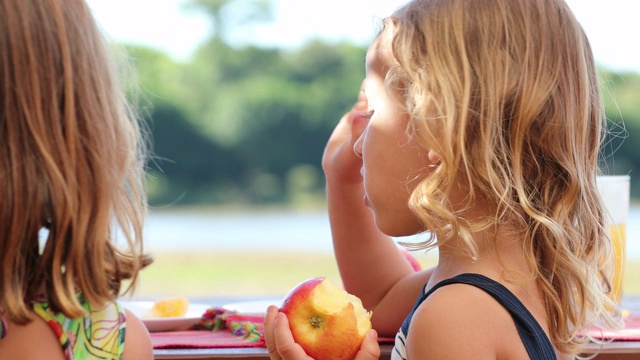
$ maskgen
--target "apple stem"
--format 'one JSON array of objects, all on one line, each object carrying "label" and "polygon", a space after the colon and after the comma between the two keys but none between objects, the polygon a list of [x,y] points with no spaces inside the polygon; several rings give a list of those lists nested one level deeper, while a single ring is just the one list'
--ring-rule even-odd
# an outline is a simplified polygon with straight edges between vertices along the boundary
[{"label": "apple stem", "polygon": [[322,326],[323,320],[321,317],[316,315],[317,316],[312,316],[310,319],[310,323],[313,328],[319,328]]}]

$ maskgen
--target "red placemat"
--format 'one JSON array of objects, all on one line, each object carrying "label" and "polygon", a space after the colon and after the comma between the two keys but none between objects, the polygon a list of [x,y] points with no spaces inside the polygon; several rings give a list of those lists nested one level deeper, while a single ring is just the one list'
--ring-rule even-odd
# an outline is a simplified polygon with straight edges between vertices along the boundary
[{"label": "red placemat", "polygon": [[252,347],[265,347],[264,341],[247,341],[245,337],[236,335],[229,330],[220,330],[216,331],[202,330],[188,330],[184,331],[160,332],[151,333],[151,338],[154,349],[181,348],[229,348]]},{"label": "red placemat", "polygon": [[[259,341],[249,342],[242,336],[235,335],[229,330],[208,331],[204,330],[187,330],[185,331],[178,331],[151,333],[151,337],[154,349],[183,348],[229,348],[252,347],[266,347],[264,341]],[[394,339],[390,337],[382,337],[378,339],[380,344],[393,344]]]},{"label": "red placemat", "polygon": [[[263,335],[263,316],[246,315],[220,308],[215,307],[206,311],[199,323],[189,330],[160,332],[150,332],[153,349],[184,348],[230,348],[253,347],[266,347]],[[379,344],[393,344],[394,337],[379,337]]]},{"label": "red placemat", "polygon": [[627,313],[624,317],[625,326],[623,329],[614,331],[612,330],[593,328],[589,331],[589,335],[594,338],[602,340],[627,341],[640,341],[640,313]]},{"label": "red placemat", "polygon": [[263,316],[248,316],[221,308],[214,307],[206,311],[197,325],[191,329],[183,331],[157,332],[150,333],[154,349],[171,348],[227,348],[250,347],[265,347],[263,332]]}]

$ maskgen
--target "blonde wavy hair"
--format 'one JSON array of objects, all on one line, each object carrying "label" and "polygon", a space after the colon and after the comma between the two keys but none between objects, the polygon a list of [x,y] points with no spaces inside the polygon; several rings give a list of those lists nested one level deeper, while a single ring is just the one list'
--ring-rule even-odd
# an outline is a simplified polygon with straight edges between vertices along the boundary
[{"label": "blonde wavy hair", "polygon": [[[385,31],[391,31],[391,50],[395,61],[387,76],[387,86],[397,91],[411,119],[411,134],[417,142],[430,145],[442,158],[441,165],[418,185],[410,199],[410,207],[431,232],[429,237],[413,247],[427,249],[460,238],[473,258],[477,252],[471,233],[514,222],[522,231],[522,246],[534,280],[539,282],[545,297],[552,343],[563,353],[577,353],[587,339],[579,332],[598,319],[612,327],[619,325],[619,310],[608,297],[610,273],[604,271],[603,264],[611,253],[611,242],[605,224],[605,215],[596,184],[599,149],[605,121],[594,59],[585,33],[563,0],[414,0],[397,10],[385,23]],[[481,201],[494,216],[474,223],[463,218],[464,209],[452,209],[447,201],[447,195],[459,175],[468,191],[467,206]]]},{"label": "blonde wavy hair", "polygon": [[[103,304],[119,296],[123,280],[130,279],[133,287],[139,270],[151,262],[143,253],[142,234],[146,205],[143,177],[144,149],[140,124],[126,99],[106,42],[84,0],[48,0],[30,1],[0,0],[0,170],[0,313],[21,324],[31,320],[30,303],[37,295],[45,295],[53,309],[73,318],[84,315],[76,294],[79,290],[91,304]],[[40,249],[39,238],[43,228],[49,229],[46,241]]]}]

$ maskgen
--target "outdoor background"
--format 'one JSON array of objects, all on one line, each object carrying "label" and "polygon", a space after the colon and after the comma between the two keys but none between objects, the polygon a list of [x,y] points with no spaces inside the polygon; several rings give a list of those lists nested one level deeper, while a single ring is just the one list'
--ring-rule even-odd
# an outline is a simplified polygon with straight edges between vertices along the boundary
[{"label": "outdoor background", "polygon": [[[349,27],[349,19],[338,20],[300,8],[304,1],[288,2],[290,18],[299,20],[286,27],[279,23],[286,0],[183,0],[173,11],[185,12],[189,17],[165,19],[153,42],[136,39],[127,19],[144,30],[146,18],[161,18],[152,8],[162,2],[148,2],[146,17],[134,12],[136,1],[123,3],[89,0],[104,28],[125,51],[137,77],[128,77],[132,98],[136,98],[143,118],[147,120],[152,157],[148,165],[148,186],[151,214],[147,234],[149,249],[157,261],[143,273],[136,298],[155,298],[180,294],[200,299],[271,296],[280,296],[297,283],[311,276],[326,276],[340,282],[331,252],[331,242],[324,207],[324,178],[319,164],[324,146],[339,117],[354,103],[364,72],[364,58],[368,43],[377,30],[375,16],[348,14],[363,30],[358,37],[339,38],[340,29]],[[640,150],[640,73],[632,57],[611,57],[605,50],[599,59],[604,99],[611,132],[604,141],[602,167],[605,174],[630,174],[633,203],[640,197]],[[635,249],[628,268],[627,291],[640,293],[640,252]],[[636,48],[635,35],[622,31],[608,35],[610,43],[614,38],[619,47]],[[327,31],[327,36],[312,33],[305,37],[305,26],[314,24]],[[435,254],[416,254],[425,267],[434,263]],[[384,16],[404,1],[387,1]],[[107,14],[121,5],[116,24]],[[177,40],[176,51],[162,45],[163,41]],[[628,232],[628,242],[639,242],[637,233]],[[344,14],[346,9],[334,6],[334,12]],[[617,14],[624,17],[627,12],[618,8]],[[640,222],[637,212],[632,222]],[[604,22],[605,9],[599,9]]]}]

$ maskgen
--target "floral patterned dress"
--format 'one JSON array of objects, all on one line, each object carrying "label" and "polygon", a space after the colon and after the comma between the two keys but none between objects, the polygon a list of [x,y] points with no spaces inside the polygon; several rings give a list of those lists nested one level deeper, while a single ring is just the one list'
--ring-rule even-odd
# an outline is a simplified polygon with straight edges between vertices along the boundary
[{"label": "floral patterned dress", "polygon": [[[108,360],[121,359],[124,348],[125,328],[126,320],[124,307],[116,301],[99,308],[93,308],[79,293],[78,298],[87,314],[84,318],[69,319],[62,314],[56,313],[50,308],[48,302],[42,299],[33,303],[33,310],[39,316],[50,326],[59,340],[67,360],[92,359],[104,359]],[[5,335],[8,330],[5,323],[0,323],[0,334]]]}]

